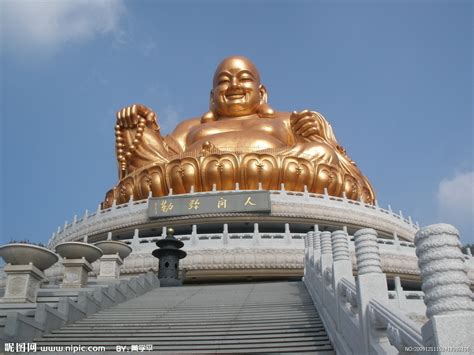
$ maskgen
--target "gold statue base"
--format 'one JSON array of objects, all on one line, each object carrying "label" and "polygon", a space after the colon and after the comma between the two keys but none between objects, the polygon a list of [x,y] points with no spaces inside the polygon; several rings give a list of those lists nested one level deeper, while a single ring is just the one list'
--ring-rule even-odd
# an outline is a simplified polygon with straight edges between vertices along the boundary
[{"label": "gold statue base", "polygon": [[110,208],[114,203],[119,204],[127,203],[130,199],[137,200],[174,194],[183,194],[191,192],[234,190],[238,189],[243,190],[280,190],[283,186],[286,191],[305,191],[321,194],[325,192],[332,196],[344,197],[354,200],[361,200],[366,203],[373,204],[375,197],[368,181],[362,176],[346,173],[338,167],[312,161],[299,157],[283,156],[277,151],[267,150],[253,153],[239,152],[190,152],[180,155],[166,163],[154,163],[141,168],[129,174],[119,182],[117,186],[107,192],[106,197],[102,205],[103,209]]}]

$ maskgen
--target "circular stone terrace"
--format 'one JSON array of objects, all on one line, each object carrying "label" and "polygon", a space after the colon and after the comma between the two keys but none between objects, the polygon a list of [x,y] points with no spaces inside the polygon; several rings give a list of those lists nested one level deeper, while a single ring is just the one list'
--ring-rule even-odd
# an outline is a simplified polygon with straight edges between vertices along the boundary
[{"label": "circular stone terrace", "polygon": [[[189,234],[192,225],[207,226],[206,230],[218,232],[224,223],[246,224],[253,223],[284,226],[289,223],[294,232],[305,233],[318,224],[320,230],[334,230],[346,228],[350,235],[360,228],[374,228],[378,233],[380,238],[389,239],[399,239],[404,241],[413,242],[414,236],[419,227],[414,223],[410,217],[404,218],[401,212],[397,214],[388,209],[345,198],[330,196],[326,194],[317,194],[305,192],[291,192],[283,190],[270,190],[271,213],[212,213],[150,219],[147,214],[149,199],[133,201],[102,210],[99,206],[95,213],[86,212],[82,218],[74,217],[72,223],[65,222],[64,227],[59,227],[48,242],[48,247],[52,248],[61,242],[82,240],[87,234],[90,243],[108,238],[108,233],[112,232],[115,239],[129,239],[133,237],[136,229],[140,230],[140,237],[147,237],[161,235],[163,227],[173,227],[176,231],[176,235]],[[186,195],[197,197],[217,192],[199,192]],[[223,196],[231,191],[219,191]]]},{"label": "circular stone terrace", "polygon": [[[308,231],[317,229],[323,231],[345,230],[352,237],[356,230],[363,228],[374,228],[378,234],[378,243],[382,257],[382,266],[387,275],[400,275],[402,280],[418,282],[419,274],[413,241],[418,226],[410,219],[378,206],[343,198],[305,192],[293,192],[282,190],[269,191],[271,211],[263,213],[238,212],[193,214],[152,219],[147,214],[150,199],[131,201],[102,210],[100,206],[94,214],[86,212],[82,218],[73,217],[73,223],[67,223],[54,234],[47,245],[51,248],[62,242],[82,240],[86,235],[89,242],[95,242],[112,237],[131,245],[133,253],[123,261],[122,274],[137,274],[151,270],[157,271],[158,261],[150,254],[156,247],[154,242],[166,236],[165,227],[173,227],[177,238],[185,243],[184,249],[189,255],[180,263],[186,281],[201,280],[224,280],[232,278],[285,278],[302,276],[304,256],[304,237]],[[217,194],[225,197],[236,191],[211,191],[176,196],[199,198],[211,194]],[[60,275],[59,270],[51,269],[50,276]],[[353,241],[350,246],[353,252]],[[260,190],[244,192],[252,193]]]}]

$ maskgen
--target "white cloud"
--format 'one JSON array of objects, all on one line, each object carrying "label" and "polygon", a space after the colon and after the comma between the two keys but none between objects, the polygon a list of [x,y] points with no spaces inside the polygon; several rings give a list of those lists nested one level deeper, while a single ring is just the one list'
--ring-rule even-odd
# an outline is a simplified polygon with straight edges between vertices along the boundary
[{"label": "white cloud", "polygon": [[[438,209],[438,215],[441,221],[445,221],[454,225],[467,233],[472,233],[474,228],[473,224],[474,218],[474,172],[457,173],[452,179],[444,179],[440,182],[437,193]],[[468,235],[467,238],[472,239],[473,235]]]},{"label": "white cloud", "polygon": [[125,10],[123,0],[5,0],[1,4],[2,16],[2,41],[9,49],[17,51],[51,51],[67,43],[87,40],[101,34],[115,34],[120,35],[119,21]]}]

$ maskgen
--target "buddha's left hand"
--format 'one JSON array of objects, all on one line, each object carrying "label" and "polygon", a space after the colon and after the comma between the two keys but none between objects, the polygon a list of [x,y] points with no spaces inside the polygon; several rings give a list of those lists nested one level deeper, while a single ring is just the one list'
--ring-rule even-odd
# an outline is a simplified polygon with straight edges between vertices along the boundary
[{"label": "buddha's left hand", "polygon": [[299,141],[307,142],[317,140],[319,139],[321,132],[316,113],[308,110],[304,110],[299,112],[293,111],[290,117],[290,122],[291,128],[294,134],[296,139]]}]

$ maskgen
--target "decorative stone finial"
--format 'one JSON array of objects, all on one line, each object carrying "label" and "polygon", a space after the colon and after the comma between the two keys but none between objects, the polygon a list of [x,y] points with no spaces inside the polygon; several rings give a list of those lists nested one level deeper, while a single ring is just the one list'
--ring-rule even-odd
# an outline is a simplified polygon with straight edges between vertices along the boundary
[{"label": "decorative stone finial", "polygon": [[327,231],[323,231],[325,232],[321,232],[320,238],[321,242],[321,254],[330,254],[332,253],[331,236],[331,232]]},{"label": "decorative stone finial", "polygon": [[358,230],[354,235],[355,247],[358,271],[358,275],[368,274],[373,273],[382,273],[381,262],[379,248],[377,242],[377,232],[372,228]]},{"label": "decorative stone finial", "polygon": [[474,307],[472,301],[472,293],[470,289],[470,283],[465,270],[464,257],[460,248],[459,233],[457,229],[451,225],[447,224],[435,224],[423,228],[417,232],[415,237],[416,253],[418,257],[418,264],[421,272],[422,284],[422,289],[425,293],[424,301],[427,307],[426,315],[429,317],[436,315],[464,312],[474,312]]},{"label": "decorative stone finial", "polygon": [[341,230],[338,230],[333,232],[331,237],[332,241],[332,245],[333,257],[334,261],[345,260],[349,260],[349,248],[348,244],[347,233]]}]

